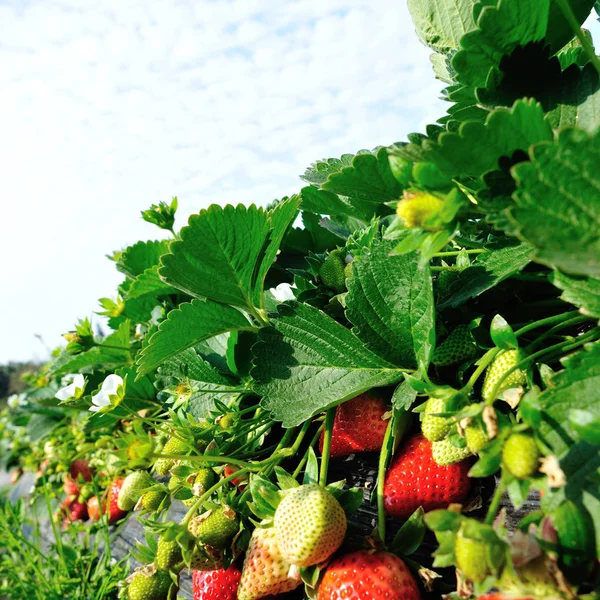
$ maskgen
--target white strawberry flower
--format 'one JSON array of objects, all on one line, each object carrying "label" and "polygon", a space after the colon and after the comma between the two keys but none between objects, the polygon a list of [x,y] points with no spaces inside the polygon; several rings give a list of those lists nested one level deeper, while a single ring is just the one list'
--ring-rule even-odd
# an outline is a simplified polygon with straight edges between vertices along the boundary
[{"label": "white strawberry flower", "polygon": [[[76,374],[69,377],[72,377],[72,382],[68,385],[60,389],[55,395],[56,398],[62,401],[77,400],[83,395],[86,383],[84,376],[80,374]],[[64,378],[66,379],[68,382],[68,378]]]},{"label": "white strawberry flower", "polygon": [[160,305],[156,305],[153,309],[151,313],[151,317],[149,322],[154,325],[158,325],[160,319],[162,319],[164,312],[164,308]]},{"label": "white strawberry flower", "polygon": [[99,392],[92,397],[92,406],[88,409],[92,412],[99,412],[117,405],[122,401],[125,392],[123,379],[119,376],[115,374],[111,374],[105,379]]},{"label": "white strawberry flower", "polygon": [[294,300],[295,298],[294,294],[292,290],[296,288],[295,284],[291,285],[288,283],[281,283],[274,288],[270,288],[269,292],[270,291],[274,297],[278,302],[284,302],[288,300]]},{"label": "white strawberry flower", "polygon": [[12,395],[8,397],[7,402],[8,407],[12,409],[14,409],[18,407],[20,403],[19,395],[15,394],[12,394]]}]

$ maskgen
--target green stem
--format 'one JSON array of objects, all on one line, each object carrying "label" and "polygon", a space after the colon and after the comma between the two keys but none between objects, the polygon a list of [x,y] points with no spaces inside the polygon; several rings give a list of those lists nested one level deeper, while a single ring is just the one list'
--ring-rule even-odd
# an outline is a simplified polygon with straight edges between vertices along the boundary
[{"label": "green stem", "polygon": [[488,350],[479,361],[478,367],[471,376],[468,381],[462,389],[462,391],[468,394],[472,389],[476,382],[479,377],[488,366],[494,359],[500,350],[499,348],[493,348]]},{"label": "green stem", "polygon": [[237,471],[229,476],[219,480],[217,483],[210,488],[201,496],[198,499],[189,509],[181,523],[186,528],[190,520],[212,494],[225,484],[234,479],[251,471],[247,468],[244,468]]},{"label": "green stem", "polygon": [[588,56],[591,62],[594,66],[599,75],[600,73],[600,60],[597,56],[593,47],[586,36],[585,36],[571,7],[569,2],[566,0],[557,0],[561,10],[570,27]]},{"label": "green stem", "polygon": [[229,464],[241,467],[250,471],[255,471],[260,470],[262,463],[261,462],[251,463],[237,459],[223,456],[193,455],[167,454],[155,454],[151,456],[156,459],[162,458],[176,460],[188,461],[202,463],[214,463]]},{"label": "green stem", "polygon": [[318,440],[325,426],[324,424],[321,424],[311,440],[307,449],[303,457],[297,466],[292,475],[292,476],[296,480],[308,460],[309,454],[309,449],[314,447]]},{"label": "green stem", "polygon": [[487,251],[483,248],[477,248],[473,249],[456,251],[452,251],[440,252],[433,255],[434,258],[436,258],[456,256],[462,253],[471,254],[477,254],[482,253]]},{"label": "green stem", "polygon": [[386,534],[385,511],[385,502],[384,491],[386,470],[393,455],[395,447],[402,438],[408,429],[412,419],[411,413],[405,410],[394,410],[386,430],[379,458],[376,495],[377,499],[378,521],[378,535],[383,544],[385,544]]},{"label": "green stem", "polygon": [[327,481],[327,477],[330,455],[332,437],[332,433],[336,410],[336,407],[328,409],[326,414],[324,435],[323,448],[321,459],[319,482],[321,486],[325,486]]},{"label": "green stem", "polygon": [[391,439],[395,424],[395,419],[393,415],[387,426],[379,458],[378,470],[377,489],[378,533],[380,540],[385,544],[386,535],[385,508],[384,488],[385,482],[385,476],[391,453]]},{"label": "green stem", "polygon": [[526,351],[530,353],[546,339],[553,336],[554,334],[563,329],[582,323],[591,319],[591,317],[584,316],[575,317],[563,322],[556,325],[538,337],[530,344],[526,347]]},{"label": "green stem", "polygon": [[570,319],[576,316],[580,316],[579,311],[570,311],[572,312],[563,313],[542,319],[529,324],[514,332],[517,337],[518,337],[534,329],[548,325],[553,325],[556,323]]},{"label": "green stem", "polygon": [[496,517],[502,498],[505,489],[505,485],[503,479],[499,482],[494,494],[490,505],[486,514],[485,523],[492,526],[494,520]]},{"label": "green stem", "polygon": [[534,361],[541,356],[553,354],[557,352],[564,353],[581,346],[597,337],[600,332],[600,328],[596,328],[574,340],[567,340],[541,350],[528,356],[521,360],[508,370],[503,375],[496,383],[491,393],[487,404],[493,404],[498,393],[505,379],[510,376],[513,372]]}]

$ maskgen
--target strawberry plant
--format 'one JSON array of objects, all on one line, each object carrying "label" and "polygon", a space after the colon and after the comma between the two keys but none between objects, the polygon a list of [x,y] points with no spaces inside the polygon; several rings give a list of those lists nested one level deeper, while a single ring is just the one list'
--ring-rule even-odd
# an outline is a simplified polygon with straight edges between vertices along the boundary
[{"label": "strawberry plant", "polygon": [[[176,230],[177,199],[143,210],[142,217],[171,238],[138,242],[110,256],[123,279],[115,298],[99,300],[111,332],[95,332],[87,319],[78,322],[47,365],[27,379],[30,388],[5,410],[0,421],[2,461],[17,476],[34,473],[33,501],[50,489],[67,531],[85,528],[93,534],[134,514],[146,531],[134,554],[143,565],[120,586],[122,598],[167,598],[176,596],[181,576],[191,569],[198,595],[245,599],[304,594],[311,598],[371,597],[552,598],[599,597],[596,565],[600,554],[600,261],[600,61],[582,24],[595,6],[594,0],[407,0],[419,36],[431,49],[435,76],[446,85],[447,111],[436,123],[398,143],[314,162],[303,175],[304,188],[267,206],[209,206]],[[184,505],[185,515],[175,523],[167,509],[176,502]],[[540,505],[521,518],[514,515],[530,498]]]}]

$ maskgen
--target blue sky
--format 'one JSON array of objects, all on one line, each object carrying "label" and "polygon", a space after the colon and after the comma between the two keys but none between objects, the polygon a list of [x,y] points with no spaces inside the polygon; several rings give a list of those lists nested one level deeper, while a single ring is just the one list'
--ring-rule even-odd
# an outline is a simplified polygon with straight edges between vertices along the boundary
[{"label": "blue sky", "polygon": [[0,360],[44,358],[47,352],[33,334],[41,334],[48,346],[55,346],[77,318],[92,317],[98,298],[111,295],[122,278],[104,256],[141,239],[155,239],[161,232],[141,220],[139,212],[157,201],[180,197],[179,227],[195,212],[212,203],[265,203],[301,189],[299,176],[312,161],[400,140],[443,114],[443,104],[438,98],[441,87],[431,73],[427,49],[418,42],[403,0],[301,0],[187,0],[176,2],[137,0],[43,0],[0,2],[0,52],[2,97],[0,152],[3,229],[0,245],[4,263],[0,311]]}]

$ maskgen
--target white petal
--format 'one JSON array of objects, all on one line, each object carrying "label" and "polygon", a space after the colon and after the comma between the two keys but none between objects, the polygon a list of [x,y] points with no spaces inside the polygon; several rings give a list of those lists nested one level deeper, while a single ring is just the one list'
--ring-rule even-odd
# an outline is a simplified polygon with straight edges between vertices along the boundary
[{"label": "white petal", "polygon": [[62,401],[65,401],[75,396],[76,391],[76,387],[75,381],[67,386],[60,389],[55,395],[56,398]]},{"label": "white petal", "polygon": [[73,383],[77,389],[83,390],[85,386],[85,379],[83,375],[81,374],[76,374],[73,379]]},{"label": "white petal", "polygon": [[158,305],[152,310],[151,315],[150,323],[157,325],[160,318],[161,319],[163,315],[163,307],[160,305]]},{"label": "white petal", "polygon": [[282,302],[289,300],[293,300],[295,297],[292,289],[296,289],[296,285],[291,285],[287,283],[281,283],[275,288],[269,289],[277,301]]},{"label": "white petal", "polygon": [[102,385],[101,391],[108,395],[117,395],[119,387],[123,385],[123,379],[119,376],[115,374],[110,374],[104,381]]},{"label": "white petal", "polygon": [[16,408],[19,404],[19,398],[17,394],[13,394],[7,399],[7,403],[10,408]]}]

